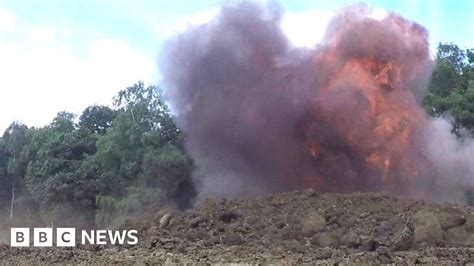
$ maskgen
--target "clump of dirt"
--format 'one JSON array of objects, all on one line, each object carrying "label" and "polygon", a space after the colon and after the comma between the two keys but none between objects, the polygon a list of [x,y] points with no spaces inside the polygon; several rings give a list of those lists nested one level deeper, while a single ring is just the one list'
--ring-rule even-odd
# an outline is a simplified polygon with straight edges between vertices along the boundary
[{"label": "clump of dirt", "polygon": [[0,248],[0,260],[8,262],[75,263],[79,262],[96,263],[116,263],[120,262],[137,263],[198,262],[223,263],[345,263],[351,262],[368,263],[421,263],[474,262],[474,213],[472,208],[463,205],[449,204],[431,204],[421,201],[398,198],[378,193],[320,194],[312,190],[286,193],[248,200],[206,199],[198,207],[182,212],[166,209],[161,210],[154,214],[152,219],[137,218],[126,223],[121,228],[139,229],[139,245],[126,247],[102,247],[80,246],[72,249],[58,248]]}]

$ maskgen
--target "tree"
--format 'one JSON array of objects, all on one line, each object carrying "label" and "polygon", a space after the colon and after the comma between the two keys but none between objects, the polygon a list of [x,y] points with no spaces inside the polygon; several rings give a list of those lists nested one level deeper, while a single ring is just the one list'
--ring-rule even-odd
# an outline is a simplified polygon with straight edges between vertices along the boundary
[{"label": "tree", "polygon": [[9,157],[7,169],[7,173],[15,178],[18,178],[24,175],[26,168],[25,162],[22,157],[21,154],[22,151],[27,142],[28,129],[26,125],[16,122],[13,122],[7,129],[4,133],[2,139],[3,139],[6,151]]},{"label": "tree", "polygon": [[58,131],[65,132],[72,132],[76,127],[74,120],[76,116],[75,114],[63,111],[59,112],[53,120],[50,126]]},{"label": "tree", "polygon": [[[173,200],[182,188],[188,188],[193,186],[191,179],[192,162],[185,154],[181,144],[181,134],[174,123],[168,108],[163,100],[161,91],[154,86],[145,87],[144,83],[140,82],[121,91],[115,99],[115,105],[117,109],[117,115],[113,121],[111,126],[104,135],[99,137],[97,143],[97,152],[91,159],[100,171],[100,180],[105,186],[97,198],[99,210],[96,217],[103,222],[105,218],[116,217],[127,214],[125,210],[131,211],[150,202]],[[184,202],[196,195],[190,192],[188,198]],[[179,204],[184,207],[187,204]]]},{"label": "tree", "polygon": [[8,159],[8,154],[7,150],[5,146],[4,140],[0,137],[0,208],[2,208],[6,207],[11,197],[11,193],[13,182],[12,178],[7,174]]},{"label": "tree", "polygon": [[474,108],[473,104],[474,96],[474,59],[473,50],[463,50],[454,44],[439,44],[436,62],[427,94],[424,100],[424,104],[428,112],[434,116],[442,116],[449,115],[453,117],[453,132],[459,134],[460,129],[463,128],[474,131]]},{"label": "tree", "polygon": [[[58,115],[51,125],[35,131],[29,146],[30,150],[34,155],[29,162],[25,179],[26,187],[33,198],[39,205],[45,215],[52,219],[58,216],[62,217],[61,221],[84,226],[94,219],[95,199],[98,189],[96,176],[91,175],[84,163],[86,157],[95,153],[95,137],[86,131],[76,130],[70,115]],[[66,219],[71,216],[71,220]]]},{"label": "tree", "polygon": [[102,178],[105,184],[109,184],[107,193],[117,196],[125,193],[127,187],[142,181],[138,181],[138,177],[143,176],[143,163],[145,155],[151,151],[158,151],[166,145],[174,145],[178,146],[180,139],[180,133],[174,123],[168,108],[163,100],[161,91],[156,86],[151,86],[145,87],[144,82],[140,82],[119,92],[115,100],[115,106],[118,108],[116,117],[113,121],[111,126],[105,135],[99,137],[97,144],[97,153],[94,157],[96,162],[102,170]]},{"label": "tree", "polygon": [[130,115],[122,112],[116,118],[113,122],[113,126],[109,129],[105,135],[98,138],[97,145],[97,153],[91,159],[101,171],[100,178],[105,187],[104,193],[110,194],[114,196],[124,195],[127,186],[135,181],[141,170],[140,165],[143,152],[143,147],[142,138],[144,133],[141,127],[131,119]]},{"label": "tree", "polygon": [[161,136],[162,145],[163,144],[168,142],[176,145],[180,138],[180,133],[173,120],[172,116],[168,107],[162,98],[162,90],[154,86],[145,87],[144,82],[140,82],[121,91],[120,91],[114,100],[114,105],[122,111],[130,114],[131,119],[139,125],[145,131],[153,131]]},{"label": "tree", "polygon": [[23,150],[28,141],[28,135],[29,131],[26,125],[14,121],[5,131],[2,137],[4,158],[3,157],[4,165],[6,161],[6,171],[4,177],[5,186],[9,186],[10,188],[9,192],[10,198],[10,212],[9,216],[12,220],[16,198],[15,195],[22,193],[24,178],[28,161],[27,154],[24,153]]},{"label": "tree", "polygon": [[86,108],[83,112],[79,119],[79,125],[80,129],[84,129],[89,131],[95,134],[102,135],[106,133],[107,129],[111,127],[113,121],[116,116],[116,112],[107,106],[102,106],[94,105]]}]

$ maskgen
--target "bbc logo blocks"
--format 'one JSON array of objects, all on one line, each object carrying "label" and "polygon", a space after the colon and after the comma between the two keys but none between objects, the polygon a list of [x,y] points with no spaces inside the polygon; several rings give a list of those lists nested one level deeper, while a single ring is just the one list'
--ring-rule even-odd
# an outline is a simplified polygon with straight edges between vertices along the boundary
[{"label": "bbc logo blocks", "polygon": [[[38,247],[52,247],[54,237],[52,228],[33,228],[33,246]],[[10,241],[12,247],[26,247],[30,246],[30,228],[11,228],[11,232]],[[61,247],[74,247],[76,234],[74,228],[57,228],[56,233],[56,246]]]}]

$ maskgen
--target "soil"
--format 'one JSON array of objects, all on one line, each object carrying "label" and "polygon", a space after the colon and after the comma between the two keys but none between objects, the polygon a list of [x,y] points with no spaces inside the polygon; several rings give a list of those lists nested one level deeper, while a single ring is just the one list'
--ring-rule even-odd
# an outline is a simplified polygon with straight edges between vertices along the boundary
[{"label": "soil", "polygon": [[78,246],[74,248],[14,248],[6,245],[0,246],[0,260],[5,263],[19,264],[30,263],[52,264],[77,263],[94,264],[115,263],[135,264],[200,262],[205,263],[269,263],[288,264],[311,263],[337,264],[341,263],[402,264],[437,264],[474,262],[474,208],[458,204],[435,204],[417,200],[400,198],[378,193],[321,194],[311,190],[285,193],[248,200],[205,199],[198,207],[181,212],[165,208],[147,216],[129,220],[121,227],[138,229],[140,241],[136,246]]}]

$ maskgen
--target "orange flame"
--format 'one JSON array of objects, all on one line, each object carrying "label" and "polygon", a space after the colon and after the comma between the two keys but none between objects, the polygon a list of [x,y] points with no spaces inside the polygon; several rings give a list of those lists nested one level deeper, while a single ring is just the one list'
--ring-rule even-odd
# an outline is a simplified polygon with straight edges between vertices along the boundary
[{"label": "orange flame", "polygon": [[[400,180],[396,171],[402,171],[406,178],[416,178],[418,166],[414,166],[412,160],[416,159],[417,163],[424,164],[423,158],[414,148],[414,138],[416,129],[427,123],[424,112],[415,101],[414,94],[409,88],[405,87],[402,73],[404,67],[400,62],[392,61],[383,61],[376,58],[364,57],[347,60],[342,63],[324,86],[320,88],[318,95],[315,99],[315,107],[314,116],[316,121],[324,121],[332,126],[342,142],[346,145],[367,163],[367,167],[372,169],[381,178],[373,181],[376,188],[380,186],[390,190],[396,190]],[[337,49],[337,42],[331,42],[332,46],[329,46],[325,52],[315,57],[312,61],[317,65],[330,66],[342,61],[339,57]],[[309,152],[316,160],[321,154],[323,149],[317,137],[311,132],[312,128],[307,126],[306,139]],[[353,106],[350,111],[359,111],[359,114],[348,114],[339,110],[342,107],[327,99],[336,98],[340,100],[343,93],[350,93],[352,97],[343,97]],[[352,191],[360,180],[348,178],[346,176],[343,182],[352,181],[345,185],[346,190]],[[353,126],[361,121],[370,124],[367,126]],[[407,187],[406,180],[403,187]],[[316,182],[318,186],[320,182]]]}]

